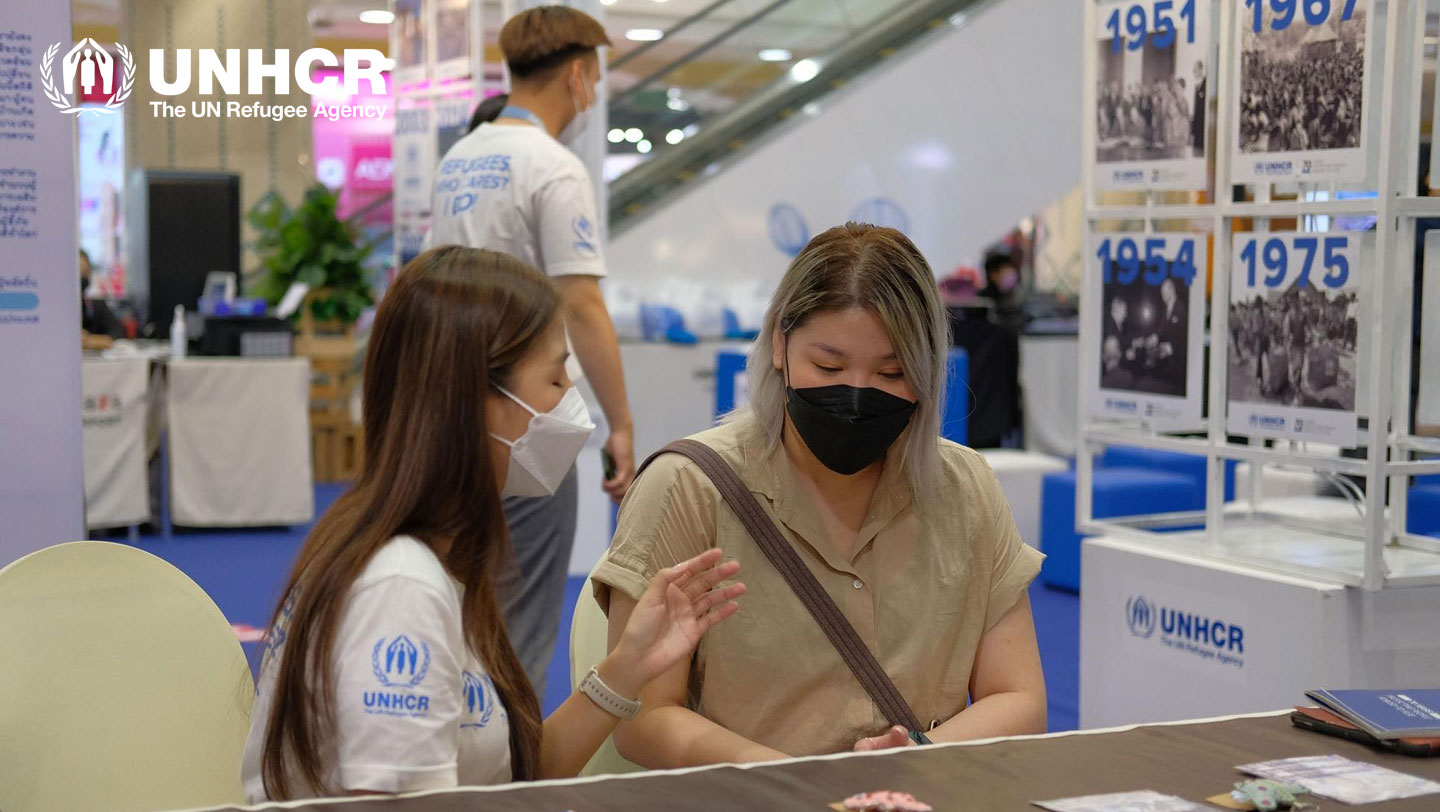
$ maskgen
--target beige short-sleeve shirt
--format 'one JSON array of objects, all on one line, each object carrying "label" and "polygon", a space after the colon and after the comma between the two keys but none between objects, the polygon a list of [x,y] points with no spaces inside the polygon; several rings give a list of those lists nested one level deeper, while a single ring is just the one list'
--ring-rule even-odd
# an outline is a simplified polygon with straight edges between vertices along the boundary
[{"label": "beige short-sleeve shirt", "polygon": [[[1014,607],[1040,568],[1044,556],[1021,541],[999,483],[981,454],[939,438],[943,477],[934,496],[918,502],[899,466],[886,466],[851,558],[829,545],[819,513],[801,487],[782,449],[770,455],[753,425],[744,419],[693,436],[718,452],[734,468],[874,654],[923,723],[948,720],[966,707],[971,670],[982,635]],[[597,601],[608,610],[611,587],[639,600],[654,573],[718,545],[742,566],[741,578],[748,588],[739,613],[704,636],[692,663],[687,704],[693,711],[753,741],[796,756],[848,751],[859,737],[879,734],[888,724],[825,635],[698,466],[678,454],[660,456],[632,486],[623,503],[611,547],[593,573]]]}]

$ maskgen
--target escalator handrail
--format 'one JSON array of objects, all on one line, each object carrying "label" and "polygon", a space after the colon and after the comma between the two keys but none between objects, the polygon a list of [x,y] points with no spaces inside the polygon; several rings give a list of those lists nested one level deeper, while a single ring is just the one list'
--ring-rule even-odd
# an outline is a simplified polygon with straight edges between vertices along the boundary
[{"label": "escalator handrail", "polygon": [[747,17],[740,20],[716,35],[650,73],[610,99],[610,105],[620,104],[635,95],[654,81],[691,62],[741,31],[745,30],[781,7],[789,4],[793,0],[773,0],[769,4]]},{"label": "escalator handrail", "polygon": [[654,48],[680,31],[705,18],[722,6],[735,2],[735,0],[716,0],[694,14],[680,21],[664,32],[660,39],[641,44],[608,64],[607,70],[619,69],[629,62]]}]

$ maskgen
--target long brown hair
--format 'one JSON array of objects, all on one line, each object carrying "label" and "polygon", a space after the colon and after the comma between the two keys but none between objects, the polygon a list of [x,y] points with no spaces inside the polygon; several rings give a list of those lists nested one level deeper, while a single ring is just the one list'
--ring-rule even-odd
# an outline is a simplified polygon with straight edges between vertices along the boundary
[{"label": "long brown hair", "polygon": [[454,539],[443,564],[463,585],[463,632],[468,644],[487,667],[509,715],[513,775],[518,780],[532,780],[538,768],[541,723],[538,699],[510,642],[499,609],[493,576],[510,551],[498,480],[488,452],[484,403],[492,384],[506,385],[514,366],[558,315],[559,297],[551,282],[536,270],[509,255],[451,245],[428,250],[408,263],[393,282],[377,311],[364,366],[363,391],[365,462],[357,482],[318,522],[302,548],[271,623],[273,630],[287,611],[284,642],[263,749],[262,774],[267,796],[280,801],[297,793],[297,778],[314,793],[340,790],[324,786],[322,754],[334,735],[334,675],[332,652],[350,589],[377,550],[398,534],[423,540]]}]

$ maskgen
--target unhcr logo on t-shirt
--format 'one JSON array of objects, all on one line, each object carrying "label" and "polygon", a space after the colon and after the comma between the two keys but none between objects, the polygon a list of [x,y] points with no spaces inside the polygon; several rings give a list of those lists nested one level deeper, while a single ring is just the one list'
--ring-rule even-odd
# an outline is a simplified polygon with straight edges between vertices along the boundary
[{"label": "unhcr logo on t-shirt", "polygon": [[381,686],[400,690],[385,691],[365,691],[362,698],[365,713],[394,716],[422,717],[428,714],[430,697],[412,691],[424,681],[430,666],[430,654],[428,646],[422,639],[418,646],[407,635],[398,635],[392,639],[380,638],[372,650],[372,672]]},{"label": "unhcr logo on t-shirt", "polygon": [[430,665],[430,653],[427,644],[422,640],[418,648],[405,634],[394,637],[387,645],[386,638],[379,638],[372,651],[372,671],[381,685],[387,687],[415,688],[424,680]]},{"label": "unhcr logo on t-shirt", "polygon": [[496,695],[493,682],[488,674],[477,674],[465,669],[462,673],[464,695],[466,706],[466,718],[460,725],[461,729],[472,728],[484,728],[489,725],[496,709]]}]

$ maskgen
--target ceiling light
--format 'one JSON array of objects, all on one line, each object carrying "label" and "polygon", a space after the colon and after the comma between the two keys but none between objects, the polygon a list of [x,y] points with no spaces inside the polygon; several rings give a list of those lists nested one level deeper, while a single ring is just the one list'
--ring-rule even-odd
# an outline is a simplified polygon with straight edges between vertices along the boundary
[{"label": "ceiling light", "polygon": [[792,67],[790,72],[792,77],[798,82],[804,83],[813,79],[820,73],[820,65],[816,60],[807,58],[798,62]]},{"label": "ceiling light", "polygon": [[679,144],[686,137],[684,131],[677,129],[673,129],[668,132],[665,139],[668,144],[673,145]]},{"label": "ceiling light", "polygon": [[625,140],[625,134],[624,130],[617,128],[613,128],[608,131],[607,137],[609,142],[617,144]]},{"label": "ceiling light", "polygon": [[625,140],[631,143],[637,143],[644,139],[643,131],[638,128],[633,127],[625,130]]},{"label": "ceiling light", "polygon": [[383,9],[373,9],[360,12],[359,17],[360,21],[364,23],[383,25],[387,25],[393,22],[395,16],[391,11]]},{"label": "ceiling light", "polygon": [[661,40],[664,36],[664,32],[659,29],[649,28],[637,28],[626,31],[626,38],[631,41],[640,42],[651,42]]},{"label": "ceiling light", "polygon": [[601,4],[607,6],[614,5],[617,0],[600,0]]},{"label": "ceiling light", "polygon": [[650,141],[646,140],[641,140],[636,146],[639,153],[644,154],[648,154],[652,149],[652,145]]},{"label": "ceiling light", "polygon": [[790,50],[781,48],[768,48],[760,51],[758,55],[761,61],[770,62],[786,62],[792,59],[792,53]]}]

